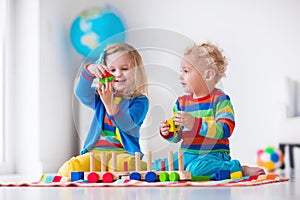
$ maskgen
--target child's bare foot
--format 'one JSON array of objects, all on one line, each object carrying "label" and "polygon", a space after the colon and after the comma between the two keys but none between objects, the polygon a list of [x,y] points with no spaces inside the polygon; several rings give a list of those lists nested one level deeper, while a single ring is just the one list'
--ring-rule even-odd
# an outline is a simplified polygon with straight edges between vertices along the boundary
[{"label": "child's bare foot", "polygon": [[243,176],[249,176],[262,175],[266,174],[264,170],[263,169],[258,167],[242,166],[242,172]]}]

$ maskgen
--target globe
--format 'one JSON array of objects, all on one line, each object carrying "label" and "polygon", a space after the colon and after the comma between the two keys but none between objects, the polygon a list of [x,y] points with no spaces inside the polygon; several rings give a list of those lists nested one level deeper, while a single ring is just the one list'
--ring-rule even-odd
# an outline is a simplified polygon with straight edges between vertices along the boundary
[{"label": "globe", "polygon": [[268,146],[267,148],[261,149],[257,151],[257,165],[263,167],[270,172],[271,172],[278,168],[282,165],[283,161],[283,156],[282,152],[278,149],[272,146]]},{"label": "globe", "polygon": [[125,28],[123,23],[120,17],[113,12],[111,8],[107,7],[103,8],[93,7],[92,8],[85,10],[78,15],[73,22],[71,26],[70,32],[70,36],[71,40],[73,46],[77,52],[90,60],[97,60],[100,54],[106,46],[113,43],[124,42],[125,38]]}]

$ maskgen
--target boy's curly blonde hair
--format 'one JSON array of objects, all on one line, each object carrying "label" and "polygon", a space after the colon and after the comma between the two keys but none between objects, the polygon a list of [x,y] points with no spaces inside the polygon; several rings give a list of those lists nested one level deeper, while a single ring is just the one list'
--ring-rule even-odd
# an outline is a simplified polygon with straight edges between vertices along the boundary
[{"label": "boy's curly blonde hair", "polygon": [[226,57],[222,55],[222,50],[210,41],[205,43],[199,43],[201,44],[196,43],[189,47],[185,49],[184,54],[184,56],[190,55],[194,55],[198,57],[201,64],[208,68],[213,68],[216,72],[216,84],[222,77],[226,77],[225,71],[226,71],[228,63]]}]

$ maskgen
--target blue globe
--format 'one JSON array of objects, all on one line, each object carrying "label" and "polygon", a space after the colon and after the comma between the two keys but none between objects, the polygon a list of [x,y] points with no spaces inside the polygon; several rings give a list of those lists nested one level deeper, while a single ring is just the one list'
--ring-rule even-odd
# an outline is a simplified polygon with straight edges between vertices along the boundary
[{"label": "blue globe", "polygon": [[125,38],[125,29],[124,25],[122,21],[109,7],[105,8],[93,7],[80,13],[78,17],[74,21],[71,26],[70,35],[71,40],[72,44],[77,52],[90,60],[96,60],[105,47],[110,44],[120,42],[124,42]]}]

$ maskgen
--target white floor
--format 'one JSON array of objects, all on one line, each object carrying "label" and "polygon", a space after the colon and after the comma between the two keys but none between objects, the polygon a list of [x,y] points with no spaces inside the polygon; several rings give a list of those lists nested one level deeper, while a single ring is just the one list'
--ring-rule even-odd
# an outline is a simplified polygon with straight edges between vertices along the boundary
[{"label": "white floor", "polygon": [[[224,200],[229,199],[236,199],[238,200],[243,199],[260,200],[264,199],[277,200],[300,200],[300,170],[296,171],[283,171],[279,172],[281,176],[290,178],[290,181],[286,182],[276,183],[257,186],[243,187],[212,187],[208,188],[200,187],[183,187],[163,188],[154,187],[144,188],[129,187],[115,188],[111,187],[95,188],[62,187],[0,187],[0,200],[13,200],[18,199],[27,200],[57,200],[64,199],[81,200],[85,199],[95,200],[99,200],[103,199],[108,200],[124,199],[129,200],[155,200],[164,199],[177,200],[210,199],[208,200],[220,199]],[[16,175],[12,176],[6,176],[0,176],[0,182],[16,182],[37,181],[37,179],[32,180],[32,177],[25,176],[21,177]]]}]

